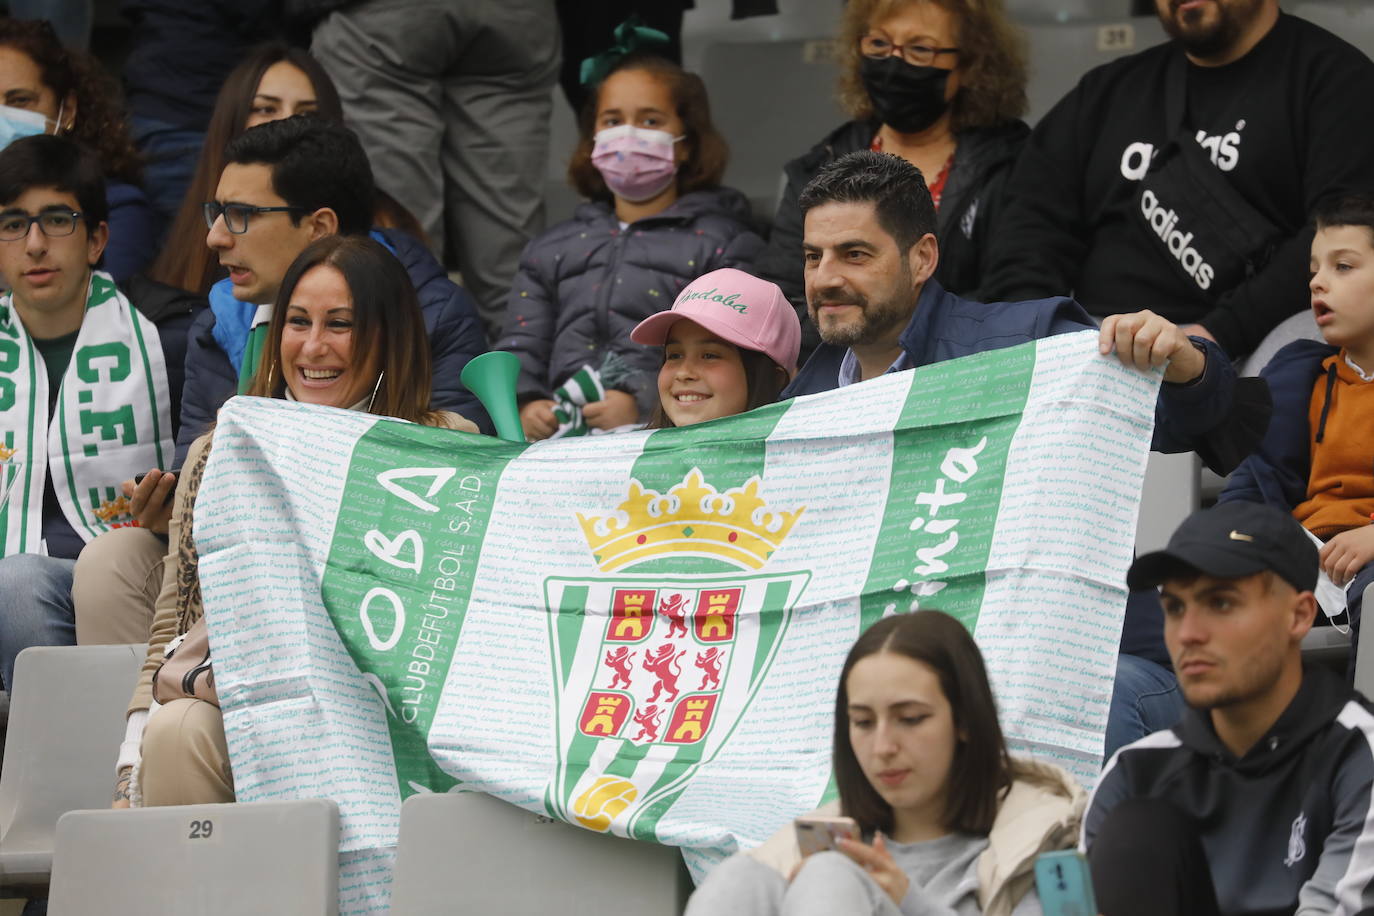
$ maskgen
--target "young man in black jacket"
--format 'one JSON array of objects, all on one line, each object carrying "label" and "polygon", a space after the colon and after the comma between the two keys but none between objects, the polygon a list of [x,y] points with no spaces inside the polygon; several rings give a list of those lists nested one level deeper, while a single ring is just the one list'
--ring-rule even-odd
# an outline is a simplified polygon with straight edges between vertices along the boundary
[{"label": "young man in black jacket", "polygon": [[1308,251],[1312,239],[1306,216],[1321,202],[1374,185],[1374,65],[1362,52],[1313,24],[1280,12],[1278,0],[1156,0],[1159,15],[1174,40],[1094,69],[1036,126],[1008,183],[979,298],[1016,300],[1071,294],[1096,317],[1131,311],[1147,305],[1194,335],[1214,340],[1233,358],[1246,355],[1278,324],[1305,307]]},{"label": "young man in black jacket", "polygon": [[1181,723],[1122,748],[1109,762],[1091,798],[1083,823],[1082,847],[1090,859],[1100,912],[1107,916],[1139,914],[1358,914],[1374,906],[1374,811],[1370,807],[1374,772],[1374,717],[1368,703],[1331,672],[1302,664],[1301,643],[1316,614],[1317,550],[1294,518],[1272,507],[1235,501],[1193,515],[1179,527],[1164,550],[1138,557],[1127,575],[1131,589],[1159,587],[1165,618],[1165,639],[1189,710]]}]

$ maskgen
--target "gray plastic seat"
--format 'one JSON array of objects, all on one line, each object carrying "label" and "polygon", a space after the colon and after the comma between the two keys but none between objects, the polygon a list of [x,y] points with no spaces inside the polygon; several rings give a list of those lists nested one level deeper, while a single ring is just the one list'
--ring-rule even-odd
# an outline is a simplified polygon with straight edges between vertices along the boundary
[{"label": "gray plastic seat", "polygon": [[1027,37],[1029,52],[1029,80],[1027,88],[1029,103],[1028,122],[1033,124],[1046,114],[1087,72],[1097,66],[1162,42],[1166,37],[1157,16],[1065,21],[1025,21],[1021,23]]},{"label": "gray plastic seat", "polygon": [[612,913],[632,913],[638,916],[679,916],[692,887],[678,849],[596,833],[543,817],[480,793],[411,796],[402,807],[398,852],[392,896],[392,912],[412,916],[501,913],[505,916],[544,916],[550,912],[568,916],[601,916]]},{"label": "gray plastic seat", "polygon": [[109,806],[115,781],[114,765],[125,729],[125,712],[147,647],[142,645],[31,647],[17,657],[0,783],[0,883],[12,894],[14,888],[40,888],[46,885],[51,869],[55,828],[58,818],[68,810]]},{"label": "gray plastic seat", "polygon": [[333,916],[337,911],[339,820],[337,804],[325,798],[294,801],[217,804],[114,810],[71,811],[58,820],[49,907],[50,916],[104,916],[109,913],[178,916]]},{"label": "gray plastic seat", "polygon": [[837,65],[834,59],[834,40],[826,37],[806,40],[740,42],[724,41],[707,45],[703,51],[701,73],[710,97],[713,121],[730,145],[730,160],[724,183],[743,192],[749,199],[756,219],[771,223],[780,196],[783,167],[790,160],[802,155],[849,119],[836,102]]},{"label": "gray plastic seat", "polygon": [[1180,523],[1200,507],[1200,460],[1194,452],[1174,454],[1151,452],[1147,463],[1137,526],[1136,553],[1141,554],[1163,548]]}]

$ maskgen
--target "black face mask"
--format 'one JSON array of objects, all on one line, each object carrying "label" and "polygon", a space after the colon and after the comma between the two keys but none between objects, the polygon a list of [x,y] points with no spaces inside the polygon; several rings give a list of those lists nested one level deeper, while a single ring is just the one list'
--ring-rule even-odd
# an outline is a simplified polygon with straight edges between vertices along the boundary
[{"label": "black face mask", "polygon": [[897,55],[878,59],[865,57],[861,62],[861,78],[879,120],[899,133],[919,133],[934,124],[947,111],[948,103],[945,97],[947,81],[951,71],[930,66],[913,66]]}]

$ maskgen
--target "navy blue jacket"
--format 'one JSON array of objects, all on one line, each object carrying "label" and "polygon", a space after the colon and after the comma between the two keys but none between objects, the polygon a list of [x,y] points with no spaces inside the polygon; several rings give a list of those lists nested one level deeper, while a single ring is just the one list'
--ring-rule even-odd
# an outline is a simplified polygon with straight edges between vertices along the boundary
[{"label": "navy blue jacket", "polygon": [[108,208],[109,241],[98,266],[112,275],[118,285],[123,285],[146,268],[157,253],[162,228],[161,219],[153,209],[143,190],[134,185],[113,179],[106,179],[106,193]]},{"label": "navy blue jacket", "polygon": [[[1012,303],[977,303],[949,293],[931,279],[924,284],[915,311],[899,341],[915,368],[983,352],[1017,345],[1063,333],[1092,329],[1096,326],[1078,303],[1063,297]],[[1161,389],[1152,449],[1164,452],[1181,452],[1207,446],[1206,438],[1229,420],[1237,376],[1230,362],[1216,345],[1201,338],[1190,338],[1204,349],[1207,364],[1203,377],[1187,385],[1165,383]],[[822,343],[781,395],[781,399],[837,388],[839,368],[847,348]]]},{"label": "navy blue jacket", "polygon": [[[406,269],[417,291],[431,347],[433,383],[431,408],[455,411],[487,431],[490,422],[476,397],[461,384],[460,373],[469,360],[485,351],[485,341],[474,302],[466,291],[449,280],[443,268],[424,245],[399,230],[378,230],[383,240]],[[216,316],[209,308],[192,325],[187,346],[185,384],[181,405],[181,425],[177,440],[177,466],[181,464],[191,443],[209,428],[223,403],[237,392],[238,368],[215,336]],[[257,305],[242,303],[242,307],[250,319]]]},{"label": "navy blue jacket", "polygon": [[1257,451],[1244,461],[1228,480],[1218,502],[1239,500],[1266,503],[1289,512],[1307,498],[1311,457],[1311,432],[1308,419],[1313,389],[1322,372],[1322,361],[1339,352],[1339,348],[1320,341],[1299,340],[1286,345],[1275,354],[1260,375],[1269,385],[1273,401],[1273,415],[1268,430]]}]

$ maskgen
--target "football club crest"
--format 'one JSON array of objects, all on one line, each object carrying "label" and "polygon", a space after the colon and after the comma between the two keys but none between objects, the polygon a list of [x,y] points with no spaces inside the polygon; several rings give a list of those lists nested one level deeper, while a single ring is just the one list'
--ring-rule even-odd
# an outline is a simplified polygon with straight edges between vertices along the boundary
[{"label": "football club crest", "polygon": [[805,508],[773,511],[764,503],[759,476],[740,487],[719,492],[695,469],[663,495],[631,481],[628,498],[610,515],[576,515],[601,575],[580,579],[553,576],[545,581],[554,679],[558,765],[545,799],[551,814],[590,829],[656,841],[655,825],[678,797],[698,768],[716,754],[747,710],[769,670],[796,603],[811,577],[809,572],[767,570],[768,561],[801,517]]}]

